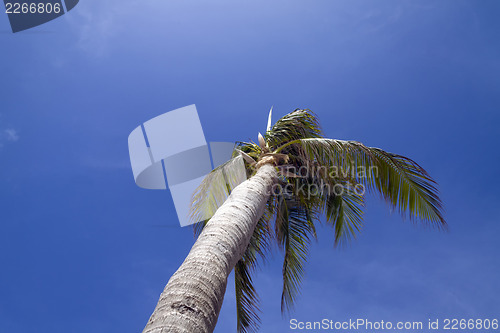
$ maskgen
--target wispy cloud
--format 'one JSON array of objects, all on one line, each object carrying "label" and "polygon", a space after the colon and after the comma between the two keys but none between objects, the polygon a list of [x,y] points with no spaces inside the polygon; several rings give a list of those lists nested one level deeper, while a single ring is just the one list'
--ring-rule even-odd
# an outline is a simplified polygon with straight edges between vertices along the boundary
[{"label": "wispy cloud", "polygon": [[102,57],[108,55],[112,48],[113,41],[134,18],[134,13],[136,13],[141,2],[135,1],[124,4],[121,1],[113,0],[112,1],[89,3],[84,3],[80,2],[78,9],[65,16],[72,27],[77,36],[76,43],[76,47],[82,50],[92,57]]},{"label": "wispy cloud", "polygon": [[15,142],[19,140],[19,136],[18,132],[14,129],[10,128],[4,130],[4,134],[6,138],[6,140],[11,142]]},{"label": "wispy cloud", "polygon": [[4,129],[0,129],[0,148],[4,147],[6,143],[12,143],[17,142],[20,138],[18,131],[12,128],[8,128]]}]

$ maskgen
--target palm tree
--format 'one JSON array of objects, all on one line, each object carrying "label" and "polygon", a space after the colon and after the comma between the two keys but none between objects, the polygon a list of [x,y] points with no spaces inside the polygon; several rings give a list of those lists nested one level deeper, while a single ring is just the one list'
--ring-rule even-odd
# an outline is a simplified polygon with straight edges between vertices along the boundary
[{"label": "palm tree", "polygon": [[[311,111],[298,109],[281,118],[271,128],[269,119],[266,134],[258,136],[258,143],[238,142],[232,159],[214,170],[207,176],[193,197],[192,216],[198,220],[207,215],[213,217],[194,226],[198,237],[186,259],[167,284],[147,325],[143,332],[210,332],[214,330],[221,307],[229,274],[234,268],[237,310],[237,332],[252,332],[258,329],[258,296],[252,282],[259,258],[263,258],[274,245],[284,253],[281,307],[282,312],[291,310],[299,289],[310,242],[316,238],[315,223],[322,220],[333,227],[335,244],[342,244],[352,238],[362,228],[362,211],[365,192],[378,192],[388,204],[413,221],[421,221],[439,228],[446,228],[435,183],[425,170],[409,158],[356,142],[324,138],[316,116]],[[234,163],[244,160],[249,179],[236,186],[234,182]]]}]

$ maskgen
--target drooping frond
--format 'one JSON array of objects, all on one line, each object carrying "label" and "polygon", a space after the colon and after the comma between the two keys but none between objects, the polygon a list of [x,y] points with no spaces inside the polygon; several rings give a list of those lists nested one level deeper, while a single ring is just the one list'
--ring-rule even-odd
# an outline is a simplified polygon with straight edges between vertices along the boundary
[{"label": "drooping frond", "polygon": [[363,212],[363,196],[354,190],[352,184],[344,184],[338,183],[330,192],[326,194],[325,207],[325,212],[327,223],[332,225],[334,229],[334,239],[335,245],[346,243],[351,239],[355,237],[357,232],[360,232],[363,224],[363,220],[362,216]]},{"label": "drooping frond", "polygon": [[298,295],[304,271],[304,266],[306,259],[311,238],[315,237],[315,230],[312,218],[312,213],[308,206],[302,206],[300,202],[280,196],[277,200],[275,231],[275,235],[278,242],[284,252],[284,258],[282,271],[283,277],[283,286],[281,302],[281,309],[282,313],[292,311],[295,299]]},{"label": "drooping frond", "polygon": [[265,212],[258,222],[249,244],[244,254],[236,265],[234,270],[237,318],[237,331],[240,333],[257,332],[260,322],[258,305],[259,301],[258,295],[253,284],[252,276],[257,266],[259,257],[263,260],[270,247],[270,221],[273,215],[273,205],[270,201]]},{"label": "drooping frond", "polygon": [[288,142],[299,139],[308,138],[314,138],[321,137],[322,133],[316,117],[310,110],[303,110],[297,109],[278,120],[266,134],[265,138],[269,146],[272,150]]},{"label": "drooping frond", "polygon": [[259,311],[257,306],[258,300],[258,296],[252,281],[252,269],[251,264],[248,264],[244,259],[240,259],[237,263],[234,269],[235,281],[236,308],[237,316],[237,332],[242,333],[253,332],[257,332],[260,324],[260,318],[258,313]]},{"label": "drooping frond", "polygon": [[389,153],[377,148],[370,148],[372,154],[378,162],[379,169],[378,176],[374,174],[370,175],[373,179],[377,189],[390,204],[393,208],[398,209],[403,216],[409,211],[410,218],[415,218],[432,223],[437,226],[446,228],[446,224],[442,212],[442,203],[438,195],[438,191],[435,185],[436,183],[424,169],[414,161],[404,156]]},{"label": "drooping frond", "polygon": [[442,214],[442,206],[435,183],[425,170],[412,160],[406,157],[386,152],[378,148],[367,147],[358,142],[319,138],[309,138],[292,141],[282,147],[280,151],[294,148],[301,151],[299,154],[301,159],[307,160],[312,164],[318,164],[320,168],[328,171],[324,181],[328,182],[337,178],[366,186],[368,190],[378,191],[382,196],[394,209],[398,209],[404,217],[407,213],[412,220],[416,218],[423,221],[430,222],[439,227],[445,227],[446,224]]},{"label": "drooping frond", "polygon": [[355,237],[356,232],[360,232],[362,225],[363,193],[358,193],[360,189],[364,189],[364,187],[358,188],[359,186],[353,179],[349,180],[343,179],[336,176],[332,172],[332,168],[321,167],[321,165],[315,161],[300,157],[294,159],[294,166],[287,166],[280,168],[281,172],[287,179],[287,189],[292,193],[294,197],[302,203],[308,205],[311,209],[313,216],[312,220],[320,220],[321,213],[325,215],[327,223],[334,226],[335,234],[335,244],[345,243],[350,239]]}]

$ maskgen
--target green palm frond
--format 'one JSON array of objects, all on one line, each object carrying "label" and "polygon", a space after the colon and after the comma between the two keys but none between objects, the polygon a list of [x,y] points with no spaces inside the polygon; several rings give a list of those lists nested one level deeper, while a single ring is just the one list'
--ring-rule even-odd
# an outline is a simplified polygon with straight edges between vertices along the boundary
[{"label": "green palm frond", "polygon": [[260,324],[259,311],[257,305],[259,299],[252,280],[252,267],[244,259],[240,259],[237,263],[234,269],[235,281],[236,308],[237,316],[237,332],[242,333],[253,332],[257,332]]},{"label": "green palm frond", "polygon": [[300,151],[298,154],[302,160],[307,160],[311,165],[315,163],[328,172],[324,178],[325,182],[330,182],[339,177],[357,184],[362,184],[369,190],[379,192],[392,208],[397,209],[404,217],[407,213],[412,220],[418,219],[432,223],[439,227],[446,227],[442,212],[442,206],[435,183],[425,170],[412,160],[406,157],[386,152],[378,148],[367,147],[358,142],[319,138],[309,138],[292,141],[281,147],[278,151],[288,150],[292,147]]},{"label": "green palm frond", "polygon": [[397,209],[404,217],[408,211],[411,219],[416,218],[431,223],[436,226],[446,228],[446,223],[442,211],[442,203],[438,195],[438,191],[435,182],[425,170],[414,161],[404,156],[389,153],[377,148],[370,148],[372,154],[378,162],[379,168],[379,175],[370,174],[377,189],[389,203],[393,208]]},{"label": "green palm frond", "polygon": [[261,152],[261,150],[260,146],[252,142],[245,142],[240,141],[236,142],[235,147],[236,149],[233,153],[233,157],[237,157],[237,152],[236,150],[240,150],[244,152],[249,155],[256,160]]},{"label": "green palm frond", "polygon": [[293,308],[294,302],[299,292],[302,279],[304,272],[304,267],[310,242],[316,235],[312,217],[313,214],[308,206],[303,206],[298,202],[292,199],[288,200],[283,197],[277,199],[277,207],[275,227],[275,235],[278,243],[284,252],[284,258],[282,271],[283,277],[283,286],[281,302],[281,312],[290,312]]},{"label": "green palm frond", "polygon": [[244,254],[236,265],[234,270],[237,318],[237,329],[238,333],[256,332],[259,327],[260,321],[258,304],[259,300],[258,295],[253,284],[252,276],[257,266],[259,258],[264,260],[267,253],[270,249],[270,221],[273,215],[273,202],[269,202],[265,212],[258,222],[249,244]]},{"label": "green palm frond", "polygon": [[331,192],[326,195],[325,200],[325,212],[327,223],[331,225],[334,229],[334,241],[335,245],[347,243],[353,238],[355,238],[357,232],[360,232],[363,225],[363,217],[362,219],[364,201],[363,196],[357,193],[353,189],[352,184],[346,184],[342,185],[339,183],[340,186],[336,186]]},{"label": "green palm frond", "polygon": [[322,137],[322,132],[316,117],[310,110],[304,110],[298,109],[281,118],[274,124],[268,132],[266,132],[265,138],[269,146],[272,150],[286,143],[297,139]]}]

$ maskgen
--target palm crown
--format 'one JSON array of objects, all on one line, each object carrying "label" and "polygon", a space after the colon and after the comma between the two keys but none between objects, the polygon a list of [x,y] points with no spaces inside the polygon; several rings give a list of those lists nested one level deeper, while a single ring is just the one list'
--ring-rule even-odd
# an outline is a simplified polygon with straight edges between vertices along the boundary
[{"label": "palm crown", "polygon": [[[284,255],[283,266],[283,288],[281,300],[281,312],[290,311],[298,293],[310,242],[316,238],[315,224],[322,220],[333,227],[335,245],[345,243],[361,230],[364,196],[366,192],[378,192],[389,205],[414,221],[419,220],[444,229],[447,225],[442,214],[442,206],[434,181],[424,169],[411,159],[376,148],[366,146],[358,142],[324,138],[316,116],[309,110],[298,109],[284,116],[271,127],[271,108],[266,134],[258,136],[258,144],[253,142],[237,142],[232,159],[214,170],[207,176],[194,195],[191,212],[194,220],[199,221],[204,216],[211,216],[224,201],[233,187],[237,185],[234,164],[244,160],[247,175],[251,176],[263,164],[273,163],[278,170],[279,179],[267,204],[266,210],[258,222],[245,253],[234,268],[237,308],[237,327],[239,332],[256,331],[259,323],[258,296],[252,281],[259,259],[265,257],[274,246],[281,249]],[[195,224],[195,232],[199,235],[206,221]]]}]

